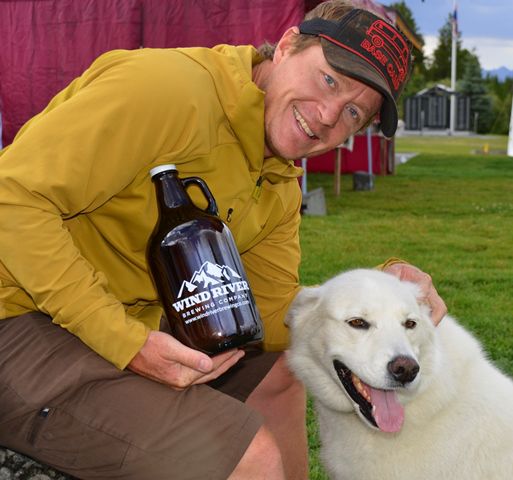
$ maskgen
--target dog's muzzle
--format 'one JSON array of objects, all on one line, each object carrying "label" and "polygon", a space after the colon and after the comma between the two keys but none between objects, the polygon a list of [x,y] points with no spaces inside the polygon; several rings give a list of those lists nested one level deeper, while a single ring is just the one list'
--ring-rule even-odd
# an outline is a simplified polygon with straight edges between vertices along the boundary
[{"label": "dog's muzzle", "polygon": [[[357,407],[362,417],[368,422],[370,426],[391,433],[397,432],[401,429],[404,419],[404,409],[397,399],[396,390],[385,390],[372,387],[364,382],[339,360],[333,360],[333,366],[347,394]],[[391,376],[398,385],[403,387],[415,379],[420,369],[419,365],[412,357],[399,356],[388,362],[387,369]]]}]

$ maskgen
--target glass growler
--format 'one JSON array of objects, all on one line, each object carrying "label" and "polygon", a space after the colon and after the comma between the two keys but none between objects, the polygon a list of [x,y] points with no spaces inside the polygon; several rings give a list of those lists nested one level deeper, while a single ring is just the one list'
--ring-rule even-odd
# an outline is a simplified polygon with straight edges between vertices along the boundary
[{"label": "glass growler", "polygon": [[[216,202],[206,183],[198,177],[180,179],[175,165],[163,165],[151,169],[150,174],[155,187],[159,214],[157,223],[150,237],[147,248],[147,259],[151,275],[173,335],[185,345],[211,355],[251,342],[261,341],[263,334],[263,327],[231,232],[218,216]],[[204,211],[194,205],[186,190],[192,185],[199,187],[209,204]]]}]

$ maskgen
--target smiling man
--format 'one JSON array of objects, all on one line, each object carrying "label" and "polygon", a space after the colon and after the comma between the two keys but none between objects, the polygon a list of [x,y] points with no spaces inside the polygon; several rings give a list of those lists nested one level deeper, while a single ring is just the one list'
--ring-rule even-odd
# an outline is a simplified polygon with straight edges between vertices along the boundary
[{"label": "smiling man", "polygon": [[[270,49],[273,55],[269,62],[264,61],[253,68],[254,81],[266,92],[265,105],[266,155],[274,154],[287,158],[297,158],[319,154],[334,148],[363,127],[379,113],[382,132],[388,137],[392,137],[396,130],[398,115],[395,101],[399,96],[408,80],[411,69],[410,48],[406,39],[391,25],[367,11],[356,9],[340,14],[344,8],[340,2],[326,2],[308,14],[304,22],[298,27],[293,27],[286,31],[274,49]],[[291,123],[296,123],[296,129],[290,127]]]},{"label": "smiling man", "polygon": [[[80,478],[158,479],[307,479],[304,387],[289,372],[282,352],[288,347],[288,331],[284,323],[285,312],[299,289],[299,233],[301,194],[293,159],[320,153],[335,147],[378,115],[384,135],[393,136],[397,123],[396,100],[407,79],[411,63],[409,50],[400,32],[373,14],[334,0],[319,5],[300,26],[289,29],[274,48],[264,47],[260,53],[252,46],[116,51],[105,53],[21,129],[13,143],[0,153],[0,434],[0,445],[15,449]],[[157,208],[149,171],[157,165],[175,163],[182,177],[199,176],[207,182],[218,204],[220,216],[231,228],[264,324],[265,336],[261,348],[228,351],[213,358],[183,345],[170,335],[149,275],[145,256],[146,244],[157,218]],[[434,305],[439,299],[427,274],[395,264],[396,273],[423,284],[427,301]],[[202,206],[200,197],[192,190],[193,200]]]},{"label": "smiling man", "polygon": [[320,44],[311,46],[305,50],[298,53],[293,53],[294,41],[299,32],[296,26],[287,32],[278,45],[271,65],[263,63],[255,67],[255,77],[258,85],[259,74],[270,70],[260,86],[266,92],[265,103],[266,152],[269,157],[274,154],[291,159],[312,156],[332,149],[363,127],[365,123],[377,113],[383,100],[382,95],[371,87],[336,70],[326,61]]}]

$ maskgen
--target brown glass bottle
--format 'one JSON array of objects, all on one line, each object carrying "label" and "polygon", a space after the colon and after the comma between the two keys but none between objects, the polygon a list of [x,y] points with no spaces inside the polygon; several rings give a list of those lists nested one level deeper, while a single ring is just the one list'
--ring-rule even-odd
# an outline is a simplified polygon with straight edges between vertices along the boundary
[{"label": "brown glass bottle", "polygon": [[[211,355],[252,342],[260,341],[263,336],[263,328],[238,251],[230,231],[217,215],[217,207],[213,196],[204,181],[197,177],[179,179],[175,165],[162,165],[149,171],[155,186],[159,215],[157,223],[150,237],[147,248],[148,266],[173,335],[184,344]],[[190,185],[198,185],[209,203],[204,211],[195,206],[186,191]]]}]

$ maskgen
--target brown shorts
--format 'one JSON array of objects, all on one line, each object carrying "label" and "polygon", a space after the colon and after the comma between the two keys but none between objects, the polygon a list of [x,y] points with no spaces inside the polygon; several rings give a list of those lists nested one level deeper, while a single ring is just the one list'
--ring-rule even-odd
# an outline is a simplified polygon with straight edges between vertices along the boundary
[{"label": "brown shorts", "polygon": [[220,379],[208,385],[193,386],[184,391],[177,391],[127,371],[120,371],[88,348],[79,339],[60,327],[52,324],[50,318],[40,313],[32,313],[0,322],[0,445],[16,450],[81,479],[202,479],[226,479],[234,469],[262,423],[261,416],[242,403],[268,372],[280,354],[249,352],[243,360]]}]

